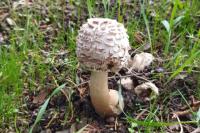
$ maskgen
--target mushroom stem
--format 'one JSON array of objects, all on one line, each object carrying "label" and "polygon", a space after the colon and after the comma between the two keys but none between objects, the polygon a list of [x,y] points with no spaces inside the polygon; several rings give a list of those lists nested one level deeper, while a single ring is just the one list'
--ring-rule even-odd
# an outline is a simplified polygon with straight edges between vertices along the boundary
[{"label": "mushroom stem", "polygon": [[103,117],[107,116],[111,116],[120,114],[122,112],[122,108],[121,110],[118,105],[123,105],[123,100],[121,100],[119,99],[119,95],[118,91],[114,90],[109,90],[108,87],[108,73],[106,72],[98,72],[94,71],[91,73],[90,86],[90,95],[92,103],[96,111],[99,115]]}]

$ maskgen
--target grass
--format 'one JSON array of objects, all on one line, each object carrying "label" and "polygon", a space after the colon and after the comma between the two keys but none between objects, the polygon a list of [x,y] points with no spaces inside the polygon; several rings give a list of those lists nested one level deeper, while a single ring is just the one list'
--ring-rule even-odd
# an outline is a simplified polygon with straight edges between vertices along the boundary
[{"label": "grass", "polygon": [[[65,73],[69,74],[70,78],[75,78],[76,65],[75,52],[75,41],[76,33],[70,31],[66,35],[65,28],[61,27],[56,36],[49,37],[48,34],[48,29],[41,29],[39,23],[45,19],[44,23],[53,23],[53,26],[58,30],[60,23],[65,23],[61,15],[63,11],[55,8],[53,4],[55,1],[47,1],[48,5],[48,18],[44,18],[37,9],[28,8],[24,7],[23,10],[17,10],[15,11],[11,9],[11,13],[10,15],[13,21],[15,21],[16,25],[12,27],[9,32],[9,45],[5,43],[0,46],[0,89],[1,93],[0,102],[0,119],[3,121],[0,121],[0,128],[6,128],[11,123],[15,116],[18,112],[18,110],[21,105],[21,99],[23,88],[27,88],[34,91],[39,87],[44,87],[47,81],[48,76],[51,76],[53,72],[49,71],[56,65],[60,65],[55,61],[56,53],[65,48],[69,50],[70,54],[70,58],[68,61],[66,57],[65,63],[67,72]],[[53,45],[53,49],[50,50],[50,54],[48,53],[43,53],[49,55],[43,55],[41,51],[47,46],[44,45]],[[65,39],[67,35],[71,36],[67,40]],[[58,79],[56,79],[59,85],[61,81]],[[56,6],[61,2],[56,1]],[[72,44],[66,46],[66,42]],[[57,22],[57,18],[58,19],[62,20]],[[2,126],[5,124],[5,127]],[[47,42],[47,40],[51,42]],[[55,16],[54,11],[56,14]]]},{"label": "grass", "polygon": [[1,55],[0,56],[0,97],[0,119],[2,120],[0,123],[1,126],[3,123],[8,121],[12,121],[12,119],[15,115],[15,114],[18,110],[16,105],[14,101],[19,100],[19,96],[20,96],[22,92],[22,88],[21,71],[22,65],[21,61],[23,60],[23,56],[22,58],[19,52],[18,54],[12,46],[9,48],[1,48],[0,51]]},{"label": "grass", "polygon": [[141,13],[143,17],[145,23],[146,29],[148,36],[148,41],[150,45],[151,49],[151,53],[153,53],[153,45],[151,39],[151,35],[149,27],[149,23],[147,17],[145,13],[145,5],[143,4],[145,4],[143,0],[143,3],[140,3],[141,9]]},{"label": "grass", "polygon": [[[124,23],[127,29],[131,46],[135,49],[141,47],[134,39],[134,33],[141,32],[145,35],[143,39],[144,45],[149,44],[151,53],[161,56],[165,61],[162,65],[171,75],[161,75],[157,74],[153,75],[156,79],[160,77],[162,81],[166,81],[164,86],[167,90],[170,82],[174,80],[176,76],[180,74],[184,71],[189,75],[194,71],[199,71],[199,65],[198,61],[200,57],[200,32],[198,23],[200,12],[200,3],[198,0],[186,1],[175,0],[169,1],[162,0],[156,4],[150,5],[147,0],[142,3],[136,1],[130,5],[119,0],[111,6],[110,1],[106,0],[100,2],[97,0],[87,0],[85,3],[77,0],[70,0],[69,5],[74,6],[75,12],[71,11],[67,13],[65,12],[67,4],[64,0],[48,0],[43,3],[38,0],[32,5],[33,9],[25,6],[16,10],[12,9],[12,2],[6,1],[0,2],[1,7],[8,5],[9,17],[17,24],[12,26],[7,25],[6,20],[2,21],[1,29],[9,39],[9,44],[6,43],[0,44],[0,121],[0,128],[8,128],[10,124],[14,124],[14,119],[18,118],[18,113],[20,108],[23,103],[22,98],[23,89],[28,89],[34,92],[40,90],[37,88],[45,88],[51,76],[55,80],[49,83],[52,89],[64,83],[68,83],[69,87],[72,86],[66,79],[76,82],[77,61],[75,52],[76,46],[76,38],[78,29],[84,20],[84,23],[88,17],[103,17],[116,19],[120,22]],[[160,116],[156,103],[151,104],[144,122],[137,121],[128,115],[127,120],[130,124],[130,132],[134,131],[136,126],[140,125],[147,128],[148,132],[152,132],[157,129],[156,124],[164,132],[164,127],[168,126],[171,122],[157,121],[157,116]],[[69,102],[69,109],[66,113],[66,118],[73,113],[73,105]],[[66,52],[61,61],[58,61],[61,55],[57,53]],[[200,85],[199,75],[194,75],[198,81]],[[57,75],[55,73],[55,68],[60,68]],[[199,84],[196,92],[200,92]],[[81,14],[85,11],[87,11],[85,16]],[[175,95],[167,94],[170,98]],[[68,16],[71,20],[65,20]],[[78,23],[73,23],[74,19]]]},{"label": "grass", "polygon": [[90,19],[91,18],[92,18],[94,14],[95,5],[94,1],[95,2],[94,0],[87,0],[87,6]]},{"label": "grass", "polygon": [[34,123],[29,132],[30,133],[32,133],[34,128],[36,125],[41,119],[46,110],[46,109],[51,97],[52,97],[62,90],[65,86],[65,84],[64,84],[60,86],[55,89],[45,102],[41,107],[39,111],[36,119]]}]

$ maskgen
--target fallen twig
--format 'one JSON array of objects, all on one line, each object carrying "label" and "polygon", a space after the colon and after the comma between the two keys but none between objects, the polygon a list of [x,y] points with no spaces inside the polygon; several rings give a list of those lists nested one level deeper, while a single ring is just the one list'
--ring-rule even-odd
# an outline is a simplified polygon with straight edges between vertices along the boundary
[{"label": "fallen twig", "polygon": [[196,101],[192,95],[191,97],[191,101],[192,101],[190,105],[189,103],[189,107],[187,106],[182,108],[182,110],[185,110],[183,111],[179,111],[172,113],[175,114],[171,117],[174,118],[174,115],[183,116],[190,114],[193,112],[199,111],[198,110],[200,107],[200,101]]}]

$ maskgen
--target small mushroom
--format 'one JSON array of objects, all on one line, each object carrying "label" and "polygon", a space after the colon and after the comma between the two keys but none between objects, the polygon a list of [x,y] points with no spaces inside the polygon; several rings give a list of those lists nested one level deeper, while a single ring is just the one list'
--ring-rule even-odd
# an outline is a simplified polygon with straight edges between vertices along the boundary
[{"label": "small mushroom", "polygon": [[127,66],[130,58],[128,51],[130,47],[127,34],[123,24],[119,23],[115,20],[104,18],[92,18],[87,20],[87,23],[83,24],[79,31],[77,38],[77,46],[76,53],[81,66],[85,67],[87,69],[91,70],[90,85],[89,83],[90,90],[90,94],[91,100],[96,112],[102,117],[118,115],[122,112],[124,102],[122,97],[120,93],[116,90],[108,89],[108,72],[117,72],[123,67]]},{"label": "small mushroom", "polygon": [[154,56],[152,54],[148,53],[147,53],[141,52],[143,53],[137,54],[135,55],[132,61],[131,59],[129,62],[130,69],[128,70],[131,71],[133,69],[138,71],[142,71],[152,63],[154,59]]}]

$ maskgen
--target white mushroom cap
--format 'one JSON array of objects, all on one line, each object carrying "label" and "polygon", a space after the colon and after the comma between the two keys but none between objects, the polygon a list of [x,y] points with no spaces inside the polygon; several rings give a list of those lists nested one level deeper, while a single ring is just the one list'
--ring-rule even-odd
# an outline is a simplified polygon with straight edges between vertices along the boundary
[{"label": "white mushroom cap", "polygon": [[127,65],[130,58],[128,51],[130,48],[129,42],[128,40],[128,36],[124,27],[123,24],[119,23],[115,20],[110,19],[106,18],[90,18],[92,19],[88,19],[86,24],[83,24],[79,31],[77,39],[77,48],[76,52],[78,59],[82,66],[84,66],[88,69],[92,70],[107,71],[111,71],[115,72],[120,70],[121,68],[126,66]]}]

